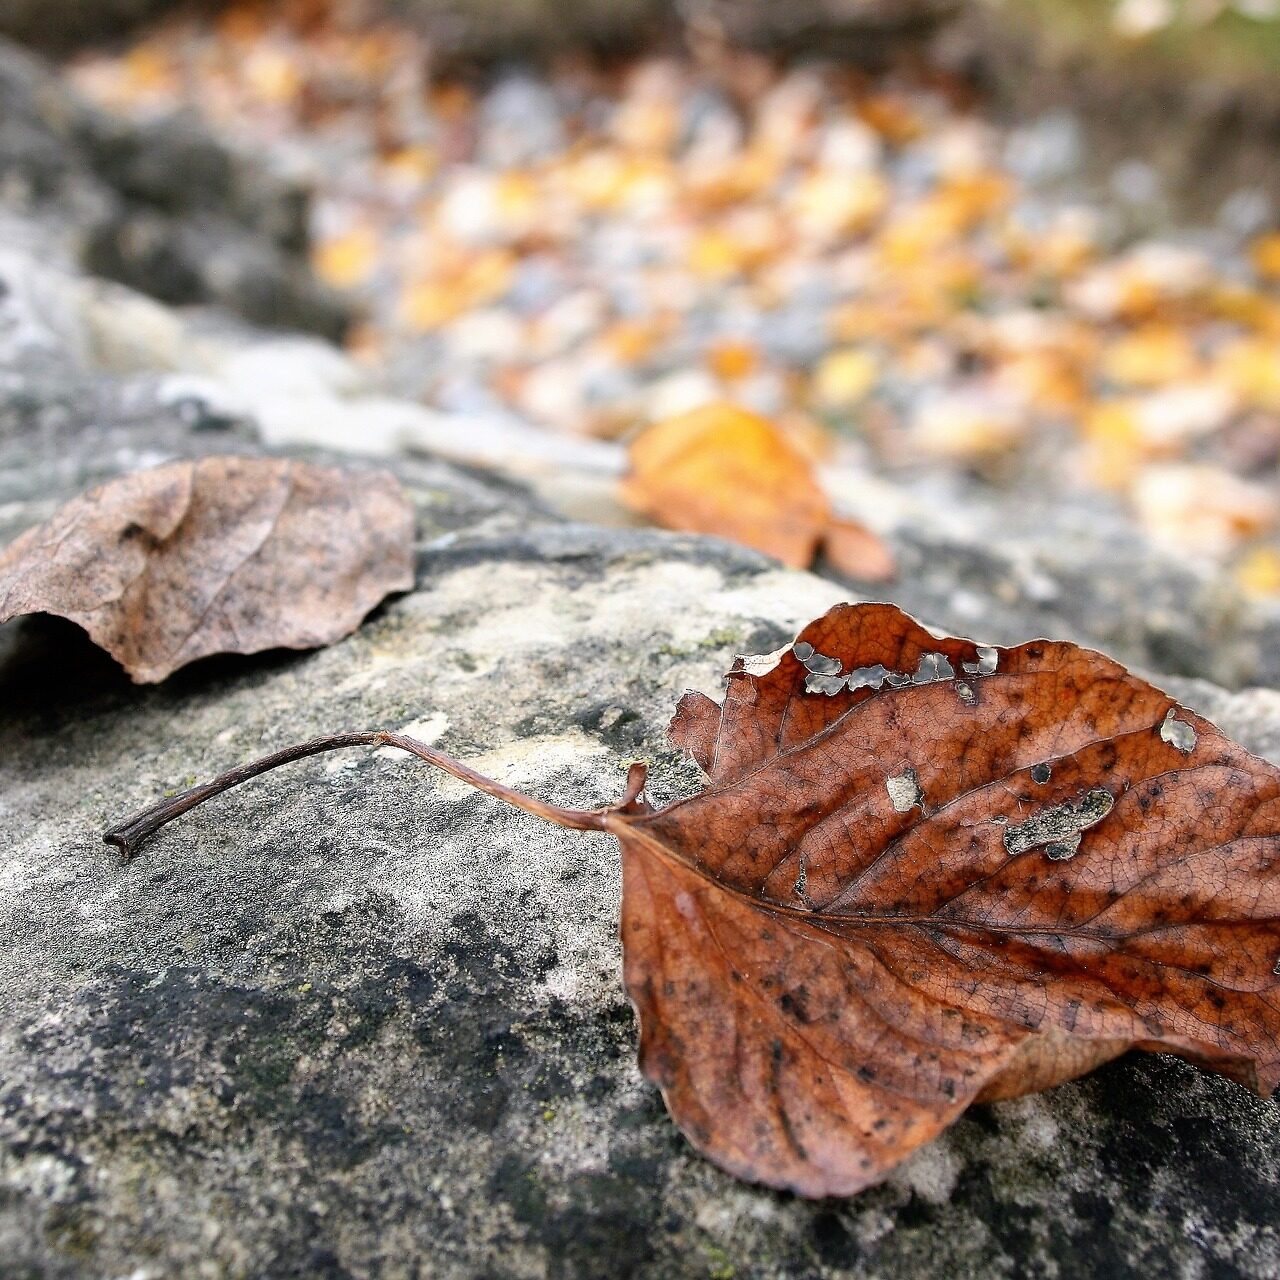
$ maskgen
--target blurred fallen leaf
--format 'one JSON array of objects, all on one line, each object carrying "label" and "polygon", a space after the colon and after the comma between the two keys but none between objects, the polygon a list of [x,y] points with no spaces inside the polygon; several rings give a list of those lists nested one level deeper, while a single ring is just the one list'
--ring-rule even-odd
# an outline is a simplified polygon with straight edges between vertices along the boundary
[{"label": "blurred fallen leaf", "polygon": [[721,380],[729,382],[737,381],[750,376],[758,370],[762,363],[762,354],[757,344],[744,340],[727,339],[711,344],[706,354],[708,367]]},{"label": "blurred fallen leaf", "polygon": [[910,425],[909,439],[912,446],[927,456],[961,462],[972,462],[1003,456],[1025,440],[1028,428],[1028,414],[1025,407],[1011,398],[980,387],[934,396],[919,405]]},{"label": "blurred fallen leaf", "polygon": [[630,471],[622,483],[621,497],[633,509],[667,528],[720,535],[771,555],[794,567],[807,567],[823,543],[834,566],[854,577],[878,582],[893,575],[893,555],[878,536],[851,521],[837,521],[807,457],[771,421],[731,404],[717,402],[654,424],[633,440],[630,450]]},{"label": "blurred fallen leaf", "polygon": [[304,649],[330,644],[350,633],[387,594],[413,586],[413,511],[395,478],[385,471],[348,471],[277,459],[212,457],[193,462],[176,462],[109,481],[68,502],[45,523],[20,535],[0,556],[0,623],[22,614],[51,613],[76,622],[139,683],[155,683],[191,661],[216,653],[253,653],[272,648]]},{"label": "blurred fallen leaf", "polygon": [[1270,281],[1280,281],[1280,232],[1271,232],[1256,239],[1251,247],[1251,255],[1254,267],[1260,277]]},{"label": "blurred fallen leaf", "polygon": [[823,357],[815,370],[813,384],[814,396],[819,406],[833,410],[849,409],[857,405],[873,388],[880,371],[877,359],[869,351],[859,348],[835,349]]},{"label": "blurred fallen leaf", "polygon": [[340,235],[320,242],[312,253],[312,265],[321,279],[337,288],[350,288],[365,282],[377,264],[379,247],[377,235],[371,227],[358,225]]},{"label": "blurred fallen leaf", "polygon": [[1167,325],[1149,324],[1123,335],[1112,342],[1103,354],[1100,371],[1107,378],[1124,387],[1158,387],[1166,383],[1190,378],[1196,372],[1197,360],[1193,345],[1185,332]]},{"label": "blurred fallen leaf", "polygon": [[835,518],[827,528],[823,550],[827,561],[841,574],[869,583],[891,582],[896,576],[897,566],[892,551],[881,537],[859,522],[849,518]]},{"label": "blurred fallen leaf", "polygon": [[1255,547],[1245,554],[1235,568],[1235,578],[1244,591],[1253,596],[1269,599],[1280,598],[1280,551],[1272,547]]},{"label": "blurred fallen leaf", "polygon": [[1139,517],[1150,536],[1168,546],[1212,558],[1230,553],[1242,542],[1275,529],[1280,521],[1280,500],[1270,488],[1245,481],[1220,468],[1199,464],[1172,463],[1149,467],[1134,482],[1131,495]]}]

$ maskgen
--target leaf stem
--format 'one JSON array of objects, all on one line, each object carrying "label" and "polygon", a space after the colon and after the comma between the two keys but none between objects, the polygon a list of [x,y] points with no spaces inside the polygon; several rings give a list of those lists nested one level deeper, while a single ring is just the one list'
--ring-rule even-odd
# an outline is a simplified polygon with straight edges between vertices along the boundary
[{"label": "leaf stem", "polygon": [[105,842],[118,848],[127,860],[161,827],[212,797],[282,765],[323,752],[357,746],[391,746],[409,752],[478,789],[513,806],[569,829],[605,830],[605,815],[614,811],[642,812],[648,809],[638,798],[645,782],[644,765],[631,766],[626,793],[618,805],[601,810],[580,810],[561,807],[527,796],[477,772],[423,742],[407,736],[386,731],[365,731],[325,736],[297,744],[228,771],[210,781],[168,798],[110,828],[103,836]]}]

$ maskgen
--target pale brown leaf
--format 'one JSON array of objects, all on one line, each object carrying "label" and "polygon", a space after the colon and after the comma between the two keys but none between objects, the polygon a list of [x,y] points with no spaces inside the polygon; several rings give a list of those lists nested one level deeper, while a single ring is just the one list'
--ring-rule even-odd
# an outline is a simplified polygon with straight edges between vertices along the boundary
[{"label": "pale brown leaf", "polygon": [[22,534],[0,556],[0,623],[21,614],[50,613],[75,621],[139,683],[157,682],[191,661],[216,653],[251,653],[278,647],[301,649],[329,644],[350,633],[386,594],[412,587],[412,510],[395,479],[386,472],[349,472],[287,460],[212,457],[193,462],[177,462],[112,480],[68,502],[47,522]]},{"label": "pale brown leaf", "polygon": [[767,419],[727,403],[716,403],[658,422],[641,433],[630,445],[629,471],[622,484],[621,496],[632,508],[660,525],[677,530],[713,534],[747,545],[799,569],[810,565],[821,546],[836,569],[863,581],[886,581],[896,573],[891,550],[875,533],[855,521],[834,517],[829,499],[816,478],[811,461],[786,434]]}]

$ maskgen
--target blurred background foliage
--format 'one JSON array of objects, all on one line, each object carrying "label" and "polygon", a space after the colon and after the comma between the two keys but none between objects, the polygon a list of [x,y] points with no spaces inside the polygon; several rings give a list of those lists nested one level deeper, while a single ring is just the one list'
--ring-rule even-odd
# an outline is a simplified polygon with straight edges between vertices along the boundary
[{"label": "blurred background foliage", "polygon": [[[352,309],[345,354],[386,393],[437,412],[464,439],[486,422],[510,439],[557,436],[617,455],[646,430],[693,412],[680,431],[707,440],[764,439],[737,414],[753,414],[827,478],[803,547],[830,535],[825,501],[858,470],[921,486],[929,504],[960,509],[963,486],[1061,505],[1112,502],[1158,542],[1228,567],[1245,590],[1280,602],[1280,78],[1280,0],[444,0],[6,0],[0,25],[65,56],[71,82],[99,108],[150,123],[184,113],[306,188],[310,269]],[[113,234],[89,264],[96,273],[141,283],[125,259],[136,234]],[[740,456],[697,465],[680,501],[691,510],[704,476],[740,474]],[[793,469],[774,448],[760,448],[762,482]],[[632,491],[639,511],[671,511],[670,495]],[[288,315],[323,310],[308,295]],[[737,500],[721,494],[721,526]]]}]

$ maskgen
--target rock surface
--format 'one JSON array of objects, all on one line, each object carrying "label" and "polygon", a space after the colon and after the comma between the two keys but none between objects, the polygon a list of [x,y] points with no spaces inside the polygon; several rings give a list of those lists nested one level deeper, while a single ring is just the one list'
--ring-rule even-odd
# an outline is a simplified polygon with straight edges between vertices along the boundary
[{"label": "rock surface", "polygon": [[[207,663],[156,690],[135,690],[69,632],[29,626],[3,668],[4,975],[0,1000],[1,1251],[17,1275],[535,1275],[1268,1274],[1280,1261],[1272,1204],[1278,1147],[1274,1106],[1170,1058],[1134,1057],[1045,1096],[978,1109],[881,1187],[849,1203],[810,1204],[736,1184],[686,1147],[634,1066],[634,1027],[619,981],[616,856],[606,840],[544,827],[405,760],[354,755],[307,762],[189,815],[125,868],[98,843],[103,825],[166,790],[296,739],[350,726],[385,725],[416,732],[509,781],[563,803],[600,805],[614,798],[631,755],[653,758],[659,790],[672,794],[691,780],[661,741],[672,698],[688,683],[709,689],[734,652],[770,649],[844,591],[704,540],[523,521],[509,534],[485,533],[483,516],[441,535],[477,499],[442,467],[417,491],[425,536],[417,589],[380,612],[350,641],[310,656]],[[1197,689],[1190,700],[1280,758],[1280,699]]]},{"label": "rock surface", "polygon": [[[168,828],[127,867],[99,842],[108,822],[234,763],[325,731],[382,725],[416,733],[512,784],[563,803],[600,806],[618,796],[629,758],[651,760],[655,800],[690,789],[693,774],[664,744],[664,725],[683,687],[713,691],[734,653],[769,651],[851,589],[710,540],[564,522],[528,491],[430,458],[393,460],[419,512],[418,583],[345,642],[314,654],[206,660],[156,688],[136,689],[74,629],[39,618],[0,629],[0,1258],[15,1277],[810,1277],[1092,1275],[1265,1276],[1280,1268],[1275,1202],[1280,1143],[1276,1106],[1171,1058],[1137,1054],[1046,1095],[976,1109],[879,1187],[849,1202],[810,1203],[735,1183],[691,1151],[634,1065],[635,1026],[620,983],[617,854],[608,839],[546,827],[399,756],[352,753],[307,761],[219,799]],[[120,289],[57,273],[11,253],[0,275],[0,540],[7,540],[93,480],[173,456],[259,449],[260,402],[230,409],[228,367],[251,354],[262,381],[308,378],[355,441],[371,408],[331,353],[230,338]],[[1117,652],[1158,668],[1166,655],[1135,620],[1165,607],[1181,671],[1200,677],[1239,632],[1133,546],[1123,575],[1095,558],[1018,561],[1013,524],[1000,554],[932,525],[898,594],[935,619],[1006,640],[1052,625],[1110,629]],[[1161,682],[1256,750],[1280,761],[1280,695],[1264,690],[1229,692],[1198,679]],[[1073,574],[1112,609],[1105,623],[1072,614]],[[915,506],[903,498],[899,554],[910,555]],[[1219,645],[1200,632],[1217,615]]]},{"label": "rock surface", "polygon": [[27,238],[43,258],[78,264],[173,304],[219,303],[257,323],[339,335],[348,320],[345,305],[312,278],[304,258],[306,238],[306,191],[210,138],[196,123],[180,116],[133,123],[87,106],[40,60],[0,37],[0,242],[11,245]]},{"label": "rock surface", "polygon": [[154,17],[173,6],[173,0],[7,0],[0,8],[0,33],[32,45],[51,50],[66,50],[91,40],[114,37],[129,29]]}]

